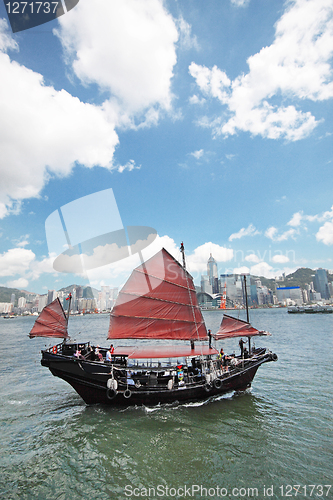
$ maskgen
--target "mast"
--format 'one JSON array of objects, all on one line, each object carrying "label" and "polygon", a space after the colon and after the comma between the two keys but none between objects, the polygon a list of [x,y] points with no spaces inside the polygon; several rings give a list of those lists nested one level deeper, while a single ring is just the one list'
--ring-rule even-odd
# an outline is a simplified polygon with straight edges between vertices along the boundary
[{"label": "mast", "polygon": [[[186,268],[185,253],[185,251],[184,246],[183,241],[180,246],[180,251],[182,255],[183,265],[184,271],[185,269],[187,286],[189,293],[189,300],[192,311],[194,321],[198,340],[199,340],[199,333],[195,313],[191,295],[189,285]],[[195,340],[191,339],[191,349],[194,349],[194,341]]]},{"label": "mast", "polygon": [[70,293],[69,292],[69,296],[65,299],[69,301],[68,305],[67,318],[66,317],[67,321],[67,325],[68,324],[70,312],[71,302],[72,298],[72,294]]},{"label": "mast", "polygon": [[[246,309],[247,319],[247,323],[249,323],[249,318],[248,301],[247,293],[246,280],[246,276],[245,274],[243,275],[244,281],[244,287],[245,299]],[[249,354],[251,353],[251,341],[249,336],[248,338]]]},{"label": "mast", "polygon": [[183,242],[182,242],[180,247],[180,251],[182,255],[183,264],[183,268],[186,270],[185,254],[185,252]]},{"label": "mast", "polygon": [[246,307],[247,321],[249,324],[249,319],[248,302],[247,292],[246,281],[246,276],[245,274],[243,275],[244,281],[244,285],[245,301]]}]

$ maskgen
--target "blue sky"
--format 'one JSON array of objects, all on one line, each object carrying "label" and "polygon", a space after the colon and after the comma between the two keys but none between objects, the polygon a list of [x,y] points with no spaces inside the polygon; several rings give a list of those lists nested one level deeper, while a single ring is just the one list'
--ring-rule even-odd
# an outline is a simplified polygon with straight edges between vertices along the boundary
[{"label": "blue sky", "polygon": [[[159,237],[142,252],[145,259],[163,245],[178,258],[180,241],[184,241],[189,269],[198,284],[211,252],[217,261],[220,273],[246,271],[271,278],[304,267],[333,269],[333,188],[332,177],[333,143],[333,5],[331,0],[190,0],[144,0],[80,0],[78,5],[60,19],[12,35],[4,5],[0,5],[0,284],[41,293],[74,283],[90,283],[98,289],[101,285],[120,286],[139,260],[137,255],[77,276],[56,272],[53,268],[54,255],[48,245],[45,232],[45,221],[55,210],[79,198],[112,188],[123,226],[149,226],[156,229]],[[95,207],[99,223],[108,227],[111,215],[102,207]],[[84,217],[77,218],[83,241],[91,223]]]}]

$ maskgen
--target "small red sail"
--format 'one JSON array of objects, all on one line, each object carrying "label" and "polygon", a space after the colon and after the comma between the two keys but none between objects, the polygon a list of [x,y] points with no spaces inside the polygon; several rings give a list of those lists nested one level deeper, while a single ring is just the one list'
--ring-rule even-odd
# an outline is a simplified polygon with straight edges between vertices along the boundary
[{"label": "small red sail", "polygon": [[30,338],[37,337],[45,337],[68,338],[67,323],[67,319],[65,313],[61,304],[58,298],[57,298],[45,307],[37,319],[29,335]]},{"label": "small red sail", "polygon": [[214,336],[215,339],[218,340],[225,338],[236,337],[240,337],[245,336],[250,337],[258,335],[267,335],[267,332],[260,331],[254,328],[251,324],[247,322],[224,314],[221,323],[220,327],[218,331]]},{"label": "small red sail", "polygon": [[207,333],[202,314],[197,302],[195,287],[191,275],[163,248],[153,257],[143,264],[134,269],[130,277],[120,292],[115,305],[111,313],[108,339],[118,339],[123,338],[140,339],[145,338],[183,340],[207,340]]}]

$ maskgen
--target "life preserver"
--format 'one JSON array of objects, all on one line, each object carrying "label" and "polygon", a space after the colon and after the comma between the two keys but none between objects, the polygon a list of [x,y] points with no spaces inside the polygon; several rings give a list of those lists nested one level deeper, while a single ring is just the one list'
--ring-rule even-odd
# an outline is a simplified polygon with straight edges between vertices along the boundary
[{"label": "life preserver", "polygon": [[57,346],[53,346],[52,350],[53,354],[57,354]]},{"label": "life preserver", "polygon": [[117,395],[117,391],[114,389],[108,388],[106,393],[107,397],[109,400],[113,400]]},{"label": "life preserver", "polygon": [[109,379],[108,379],[107,383],[107,387],[108,389],[112,389],[116,391],[118,387],[118,383],[116,379],[111,378]]},{"label": "life preserver", "polygon": [[131,389],[126,389],[123,394],[125,396],[123,397],[127,399],[131,397],[132,393],[130,390]]},{"label": "life preserver", "polygon": [[214,381],[214,386],[216,389],[220,389],[222,386],[222,380],[218,378],[217,377]]},{"label": "life preserver", "polygon": [[210,383],[206,383],[204,386],[206,392],[210,392],[212,389],[212,384]]},{"label": "life preserver", "polygon": [[173,380],[171,379],[169,379],[167,386],[169,390],[172,390],[173,388]]},{"label": "life preserver", "polygon": [[277,361],[278,357],[274,352],[271,357],[273,361]]}]

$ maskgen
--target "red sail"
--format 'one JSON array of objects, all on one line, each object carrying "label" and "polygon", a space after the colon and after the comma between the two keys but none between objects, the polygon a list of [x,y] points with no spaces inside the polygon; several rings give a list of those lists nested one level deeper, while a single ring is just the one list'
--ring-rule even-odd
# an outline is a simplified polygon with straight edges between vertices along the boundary
[{"label": "red sail", "polygon": [[260,331],[251,326],[251,324],[245,321],[234,318],[230,316],[224,314],[221,323],[220,327],[218,331],[214,336],[215,339],[218,340],[225,338],[236,337],[240,337],[245,336],[250,337],[258,335],[263,335],[268,333]]},{"label": "red sail", "polygon": [[67,319],[65,313],[61,304],[58,298],[57,298],[43,309],[41,313],[37,319],[29,335],[30,338],[37,337],[51,337],[68,338],[67,325]]},{"label": "red sail", "polygon": [[160,339],[187,340],[207,340],[207,333],[202,314],[197,302],[196,292],[192,277],[164,248],[163,249],[153,257],[143,264],[136,268],[120,292],[115,305],[111,313],[108,339],[130,338],[135,339],[149,338]]}]

